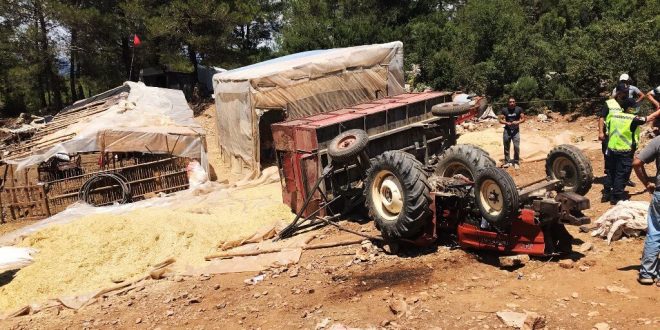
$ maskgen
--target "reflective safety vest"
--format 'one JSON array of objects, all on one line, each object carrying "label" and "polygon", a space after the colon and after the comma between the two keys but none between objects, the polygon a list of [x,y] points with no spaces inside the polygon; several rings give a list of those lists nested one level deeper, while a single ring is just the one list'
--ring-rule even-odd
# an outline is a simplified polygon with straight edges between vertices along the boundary
[{"label": "reflective safety vest", "polygon": [[609,110],[606,120],[606,125],[608,133],[608,149],[615,151],[632,151],[640,137],[640,127],[638,126],[633,133],[631,130],[631,125],[636,115],[625,113],[618,103],[613,99],[611,99],[606,102]]}]

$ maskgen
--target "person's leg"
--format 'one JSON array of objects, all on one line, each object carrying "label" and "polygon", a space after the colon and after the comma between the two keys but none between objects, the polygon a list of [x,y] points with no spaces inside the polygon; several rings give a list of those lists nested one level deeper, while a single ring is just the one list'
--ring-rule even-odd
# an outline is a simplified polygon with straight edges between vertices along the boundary
[{"label": "person's leg", "polygon": [[[622,199],[627,200],[630,198],[625,190],[626,186],[632,186],[629,184],[631,183],[630,179],[632,171],[633,170],[632,165],[634,154],[631,153],[629,156],[624,157],[621,166],[624,173],[623,178],[623,182],[624,180],[623,186]],[[632,185],[633,188],[635,186],[633,185]]]},{"label": "person's leg", "polygon": [[651,284],[654,282],[647,280],[659,277],[658,276],[658,268],[660,265],[658,262],[658,256],[660,252],[660,192],[654,192],[650,205],[647,218],[648,224],[648,228],[643,251],[639,275],[640,283],[647,284]]},{"label": "person's leg", "polygon": [[510,163],[510,146],[511,138],[507,130],[508,129],[504,129],[503,136],[504,156],[504,161],[505,165]]},{"label": "person's leg", "polygon": [[610,200],[611,196],[613,183],[614,175],[616,168],[616,162],[610,154],[605,157],[606,162],[605,165],[605,172],[606,174],[603,183],[603,195],[602,202],[606,202]]},{"label": "person's leg", "polygon": [[625,173],[623,169],[622,162],[624,157],[622,157],[618,154],[613,154],[608,157],[610,157],[610,161],[612,164],[612,168],[610,171],[613,177],[611,181],[611,196],[610,201],[612,205],[616,204],[617,202],[621,200],[624,191],[625,185],[624,176],[625,178]]},{"label": "person's leg", "polygon": [[605,167],[606,167],[607,161],[607,153],[608,139],[606,136],[605,139],[602,141],[601,146],[602,151],[604,160],[604,174],[608,175],[607,174],[607,171]]},{"label": "person's leg", "polygon": [[521,164],[520,163],[520,159],[519,155],[520,151],[520,133],[518,130],[512,138],[514,147],[514,156],[513,163],[517,165]]}]

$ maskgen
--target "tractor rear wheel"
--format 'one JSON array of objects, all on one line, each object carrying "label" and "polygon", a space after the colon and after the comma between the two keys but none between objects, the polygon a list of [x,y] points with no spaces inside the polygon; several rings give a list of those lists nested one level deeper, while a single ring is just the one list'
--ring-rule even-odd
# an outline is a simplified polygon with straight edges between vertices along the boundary
[{"label": "tractor rear wheel", "polygon": [[360,129],[352,129],[341,133],[331,140],[326,150],[334,162],[341,164],[346,163],[356,159],[359,154],[366,148],[369,141],[369,137],[365,131]]},{"label": "tractor rear wheel", "polygon": [[447,149],[438,155],[438,160],[435,166],[435,174],[445,177],[451,177],[457,174],[463,175],[473,181],[478,171],[483,168],[490,167],[494,167],[496,163],[485,150],[477,146],[469,144],[458,144]]},{"label": "tractor rear wheel", "polygon": [[550,151],[546,160],[546,173],[549,178],[560,180],[564,186],[564,191],[574,192],[581,195],[585,195],[591,188],[593,181],[593,171],[589,160],[580,149],[574,146],[565,144],[557,146]]},{"label": "tractor rear wheel", "polygon": [[481,213],[482,217],[492,224],[500,226],[508,225],[518,212],[519,204],[519,196],[517,188],[511,176],[505,170],[495,167],[488,167],[478,171],[475,182],[475,193],[476,203]]},{"label": "tractor rear wheel", "polygon": [[430,188],[427,181],[428,177],[423,165],[410,154],[402,151],[387,151],[373,159],[368,170],[364,193],[370,217],[374,219],[378,227],[386,239],[413,238],[419,234],[431,216],[430,203]]}]

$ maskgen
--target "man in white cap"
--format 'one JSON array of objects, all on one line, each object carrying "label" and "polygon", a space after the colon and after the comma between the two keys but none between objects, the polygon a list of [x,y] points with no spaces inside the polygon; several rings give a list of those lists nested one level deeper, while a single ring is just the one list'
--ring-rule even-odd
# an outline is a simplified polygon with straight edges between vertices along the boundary
[{"label": "man in white cap", "polygon": [[[620,75],[618,83],[623,83],[627,86],[629,95],[628,94],[628,98],[631,98],[636,99],[635,103],[638,103],[642,101],[646,96],[639,88],[630,84],[630,78],[628,74],[624,73]],[[615,98],[616,92],[616,86],[615,88],[610,95]]]}]

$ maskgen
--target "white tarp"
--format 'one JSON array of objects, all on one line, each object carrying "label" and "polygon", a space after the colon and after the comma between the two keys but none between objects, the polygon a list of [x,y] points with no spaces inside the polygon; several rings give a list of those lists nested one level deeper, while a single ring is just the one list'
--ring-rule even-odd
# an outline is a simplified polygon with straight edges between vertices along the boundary
[{"label": "white tarp", "polygon": [[139,152],[161,154],[170,154],[181,157],[201,159],[206,168],[206,159],[204,141],[205,130],[193,119],[193,113],[186,101],[184,94],[180,91],[146,86],[142,83],[126,82],[125,85],[129,87],[129,92],[106,110],[81,118],[76,122],[43,137],[38,142],[52,141],[70,135],[74,137],[44,149],[35,150],[25,157],[8,157],[2,160],[9,164],[18,164],[17,171],[31,165],[35,165],[47,160],[57,154],[72,154],[84,152]]},{"label": "white tarp", "polygon": [[330,111],[387,96],[394,96],[404,92],[403,61],[403,44],[397,41],[391,43],[312,51],[295,54],[216,74],[213,79],[217,115],[218,141],[224,161],[232,163],[232,167],[249,168],[256,176],[260,165],[259,150],[260,146],[259,121],[262,110],[275,109],[285,111],[286,119],[290,120]]},{"label": "white tarp", "polygon": [[592,231],[591,235],[601,237],[607,239],[608,244],[619,239],[625,235],[629,237],[639,236],[648,229],[647,217],[649,206],[649,202],[639,201],[621,201],[607,211],[596,220],[596,228]]}]

